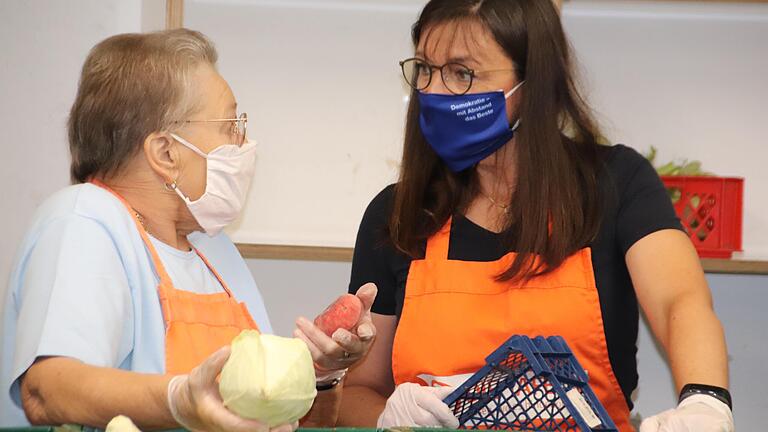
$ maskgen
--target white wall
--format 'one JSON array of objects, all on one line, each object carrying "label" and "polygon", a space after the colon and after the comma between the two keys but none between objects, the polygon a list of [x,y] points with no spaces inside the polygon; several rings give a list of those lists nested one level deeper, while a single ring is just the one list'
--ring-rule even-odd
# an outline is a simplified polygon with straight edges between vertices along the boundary
[{"label": "white wall", "polygon": [[346,292],[349,282],[351,264],[343,262],[323,262],[272,260],[247,260],[248,266],[253,273],[268,309],[271,323],[276,335],[290,336],[294,328],[295,319],[299,316],[303,316],[311,320],[337,297]]},{"label": "white wall", "polygon": [[212,38],[220,52],[219,69],[235,91],[239,108],[249,113],[249,136],[260,144],[254,183],[242,218],[227,230],[236,241],[246,243],[290,244],[350,247],[354,245],[356,221],[372,197],[397,177],[408,91],[403,82],[397,61],[410,56],[412,49],[407,30],[417,15],[421,0],[315,0],[311,1],[297,0],[186,0],[184,24],[202,31]]},{"label": "white wall", "polygon": [[657,160],[662,163],[674,159],[700,160],[706,170],[722,176],[745,177],[743,232],[743,257],[768,259],[768,202],[765,198],[768,181],[766,137],[768,133],[768,80],[768,4],[748,4],[736,2],[687,2],[578,0],[566,4],[563,10],[563,22],[583,72],[587,98],[597,111],[608,137],[614,142],[623,142],[643,152],[653,145],[659,149]]},{"label": "white wall", "polygon": [[118,33],[141,31],[142,4],[141,0],[77,0],[73,1],[3,0],[0,4],[0,127],[2,133],[2,155],[0,159],[0,183],[3,187],[0,215],[0,293],[4,296],[7,280],[15,251],[33,211],[48,195],[69,183],[68,165],[69,161],[66,134],[66,119],[75,95],[81,66],[90,48],[105,37]]}]

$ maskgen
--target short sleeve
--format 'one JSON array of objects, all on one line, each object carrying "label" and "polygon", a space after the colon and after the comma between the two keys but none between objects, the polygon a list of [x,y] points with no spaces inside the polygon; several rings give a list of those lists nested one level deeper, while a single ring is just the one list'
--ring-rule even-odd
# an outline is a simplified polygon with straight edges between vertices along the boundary
[{"label": "short sleeve", "polygon": [[349,290],[352,294],[356,293],[360,286],[373,281],[377,286],[378,293],[372,308],[372,312],[384,315],[395,315],[396,309],[396,287],[397,282],[392,265],[396,253],[387,236],[387,225],[395,186],[389,186],[376,196],[371,202],[364,213],[357,236],[353,258]]},{"label": "short sleeve", "polygon": [[683,230],[664,185],[650,162],[634,150],[624,147],[624,155],[620,156],[621,160],[614,168],[616,177],[627,176],[620,189],[619,206],[616,224],[616,238],[624,255],[636,242],[648,235],[664,229],[676,229]]},{"label": "short sleeve", "polygon": [[90,219],[73,215],[53,221],[41,231],[24,266],[24,276],[14,299],[18,314],[15,352],[13,363],[14,383],[29,368],[36,358],[44,356],[61,356],[70,357],[94,366],[118,367],[131,351],[133,336],[132,299],[126,272],[114,242],[103,226]]}]

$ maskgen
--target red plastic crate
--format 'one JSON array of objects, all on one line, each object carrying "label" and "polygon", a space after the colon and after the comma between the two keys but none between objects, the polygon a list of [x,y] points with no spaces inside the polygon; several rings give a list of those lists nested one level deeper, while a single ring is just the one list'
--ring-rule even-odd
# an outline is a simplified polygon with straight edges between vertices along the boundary
[{"label": "red plastic crate", "polygon": [[693,176],[661,176],[669,194],[676,212],[700,256],[710,258],[731,258],[733,251],[742,251],[742,223],[744,178],[731,177]]}]

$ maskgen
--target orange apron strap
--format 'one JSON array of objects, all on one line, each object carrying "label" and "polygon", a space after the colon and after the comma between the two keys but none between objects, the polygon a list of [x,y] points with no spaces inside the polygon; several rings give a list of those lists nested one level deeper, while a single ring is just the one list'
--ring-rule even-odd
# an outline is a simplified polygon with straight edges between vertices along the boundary
[{"label": "orange apron strap", "polygon": [[102,182],[96,179],[91,179],[89,182],[103,189],[110,193],[122,202],[128,211],[134,221],[135,224],[144,243],[150,254],[160,281],[160,285],[167,286],[172,286],[172,282],[163,265],[156,250],[151,242],[145,229],[139,220],[131,205],[119,194]]},{"label": "orange apron strap", "polygon": [[228,286],[224,280],[216,270],[210,263],[206,257],[196,248],[192,246],[197,255],[198,255],[208,268],[211,273],[215,276],[228,296],[233,298],[234,297]]},{"label": "orange apron strap", "polygon": [[450,235],[452,224],[452,217],[450,217],[441,229],[427,240],[425,255],[425,260],[429,261],[436,260],[440,261],[447,260],[450,241]]}]

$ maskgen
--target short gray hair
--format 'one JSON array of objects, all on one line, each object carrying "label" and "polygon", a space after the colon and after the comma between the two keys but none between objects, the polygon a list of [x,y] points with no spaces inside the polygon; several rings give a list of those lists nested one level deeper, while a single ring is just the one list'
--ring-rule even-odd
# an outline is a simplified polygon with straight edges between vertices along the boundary
[{"label": "short gray hair", "polygon": [[117,35],[106,39],[92,48],[83,66],[76,98],[70,112],[68,127],[71,161],[70,172],[73,182],[82,183],[93,177],[105,177],[116,173],[138,152],[147,136],[154,132],[173,129],[176,123],[186,119],[198,109],[190,77],[198,67],[205,64],[215,67],[218,56],[213,43],[202,33],[182,28],[143,34],[134,33]]}]

